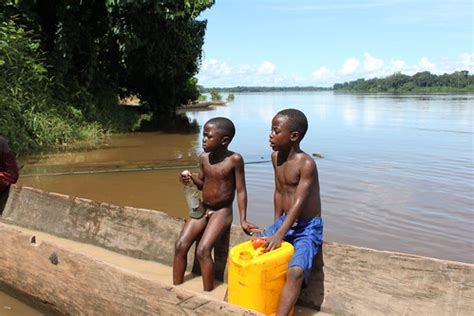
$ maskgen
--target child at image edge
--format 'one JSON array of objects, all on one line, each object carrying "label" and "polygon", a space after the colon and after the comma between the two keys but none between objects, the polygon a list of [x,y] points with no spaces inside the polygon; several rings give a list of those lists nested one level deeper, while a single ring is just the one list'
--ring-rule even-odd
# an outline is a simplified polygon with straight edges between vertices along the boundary
[{"label": "child at image edge", "polygon": [[301,111],[294,109],[288,109],[278,112],[272,121],[271,133],[269,137],[270,145],[273,150],[272,156],[272,162],[275,174],[274,211],[275,223],[259,236],[265,238],[266,251],[270,251],[280,247],[283,240],[290,242],[294,247],[294,253],[290,262],[286,281],[280,297],[277,315],[288,315],[294,306],[299,296],[301,288],[307,285],[314,258],[322,244],[323,222],[321,216],[321,209],[320,192],[317,168],[314,159],[309,155],[300,149],[300,143],[307,131],[308,125],[306,117]]},{"label": "child at image edge", "polygon": [[16,183],[18,179],[19,175],[19,171],[16,159],[16,155],[10,148],[8,139],[0,134],[0,198],[6,192],[10,185]]},{"label": "child at image edge", "polygon": [[192,181],[202,193],[202,201],[205,214],[202,218],[198,219],[190,217],[186,222],[175,244],[175,252],[173,264],[173,284],[177,285],[183,283],[187,260],[187,254],[192,244],[202,235],[196,247],[196,253],[201,269],[204,291],[211,291],[214,287],[214,262],[210,253],[221,236],[232,224],[232,206],[235,195],[237,191],[237,200],[240,216],[240,223],[245,233],[249,234],[258,227],[246,221],[247,195],[244,170],[244,162],[241,155],[227,149],[235,133],[234,124],[227,118],[218,117],[208,120],[204,126],[202,145],[204,152],[199,157],[199,174],[181,175],[181,182],[186,183]]}]

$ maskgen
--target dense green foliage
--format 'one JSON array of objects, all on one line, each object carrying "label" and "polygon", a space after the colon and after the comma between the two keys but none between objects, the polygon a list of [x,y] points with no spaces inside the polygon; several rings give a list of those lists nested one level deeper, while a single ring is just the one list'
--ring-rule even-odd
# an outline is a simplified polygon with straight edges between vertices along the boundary
[{"label": "dense green foliage", "polygon": [[51,80],[47,75],[47,70],[42,62],[44,57],[38,52],[39,42],[31,39],[31,33],[24,30],[11,21],[5,22],[0,22],[0,132],[10,139],[14,148],[20,153],[59,143],[65,143],[74,139],[82,139],[101,133],[101,129],[98,123],[87,123],[81,112],[73,107],[66,104],[60,104],[52,97]]},{"label": "dense green foliage", "polygon": [[[165,116],[174,117],[174,108],[185,100],[199,98],[196,75],[200,61],[206,22],[195,20],[200,13],[214,4],[214,0],[142,0],[138,1],[124,0],[58,1],[25,0],[16,1],[0,0],[0,132],[10,138],[16,150],[23,153],[56,144],[61,144],[80,139],[97,137],[103,132],[116,132],[133,130],[139,127],[142,119],[151,117],[146,127],[150,129],[160,129]],[[131,95],[137,96],[144,105],[138,109],[118,105],[118,97],[125,97]],[[169,121],[187,124],[181,118],[173,118]]]},{"label": "dense green foliage", "polygon": [[121,85],[126,93],[134,93],[149,104],[154,113],[169,113],[178,105],[190,99],[194,100],[198,98],[197,79],[192,77],[197,73],[204,41],[206,22],[196,20],[197,16],[204,10],[212,6],[213,2],[208,0],[154,1],[127,1],[123,0],[114,2],[111,8],[111,14],[114,36],[121,46],[119,51],[123,63],[121,71]]},{"label": "dense green foliage", "polygon": [[412,76],[405,75],[400,73],[396,73],[385,78],[376,78],[367,80],[363,79],[342,83],[338,83],[333,86],[334,90],[369,92],[474,92],[474,75],[469,75],[468,71],[458,71],[451,74],[436,75],[426,71],[417,73]]}]

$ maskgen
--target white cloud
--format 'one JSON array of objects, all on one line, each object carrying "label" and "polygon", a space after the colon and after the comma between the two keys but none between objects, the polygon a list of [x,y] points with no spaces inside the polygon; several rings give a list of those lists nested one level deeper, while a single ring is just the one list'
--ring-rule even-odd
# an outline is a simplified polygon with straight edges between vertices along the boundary
[{"label": "white cloud", "polygon": [[462,53],[460,57],[460,63],[462,67],[465,67],[465,69],[469,69],[472,71],[473,68],[474,70],[474,53]]},{"label": "white cloud", "polygon": [[266,75],[271,75],[274,73],[275,69],[276,68],[274,64],[268,61],[265,61],[259,66],[257,70],[257,74]]},{"label": "white cloud", "polygon": [[283,85],[283,82],[288,81],[275,73],[276,65],[269,61],[263,61],[262,63],[254,65],[246,64],[234,65],[214,59],[204,60],[198,75],[199,83],[207,87],[214,86],[224,87],[242,85]]},{"label": "white cloud", "polygon": [[335,78],[333,73],[330,69],[325,66],[323,66],[313,71],[311,75],[313,79],[322,81],[326,81],[329,79]]},{"label": "white cloud", "polygon": [[390,64],[395,70],[396,71],[401,71],[405,68],[406,64],[407,63],[403,60],[397,59],[392,59],[390,63]]},{"label": "white cloud", "polygon": [[436,70],[436,65],[430,62],[427,57],[422,57],[419,62],[417,68],[418,66],[418,71],[426,71],[435,72]]},{"label": "white cloud", "polygon": [[204,73],[208,73],[212,75],[216,75],[220,76],[224,75],[224,76],[228,75],[232,72],[231,71],[229,67],[225,62],[221,62],[215,59],[211,59],[203,62],[201,69]]},{"label": "white cloud", "polygon": [[365,59],[364,64],[364,68],[366,72],[375,72],[380,70],[384,65],[384,61],[373,56],[366,52],[364,55]]},{"label": "white cloud", "polygon": [[237,73],[242,74],[250,73],[252,71],[252,67],[251,66],[247,64],[242,64],[244,65],[239,65],[238,68]]},{"label": "white cloud", "polygon": [[474,53],[463,53],[456,57],[432,60],[425,56],[415,63],[411,63],[399,58],[393,58],[385,61],[366,52],[364,56],[364,67],[361,68],[359,59],[352,57],[345,60],[340,69],[334,70],[328,66],[322,65],[308,73],[300,73],[296,72],[285,74],[276,71],[277,65],[270,61],[264,61],[258,64],[241,64],[237,65],[213,59],[203,61],[201,69],[198,75],[199,83],[206,87],[258,86],[331,86],[335,83],[355,80],[359,78],[371,79],[375,77],[382,78],[397,72],[409,75],[422,71],[429,71],[435,74],[451,73],[455,71],[468,70],[470,74],[474,72]]},{"label": "white cloud", "polygon": [[350,58],[346,60],[339,71],[340,74],[343,75],[348,75],[354,73],[357,69],[360,63],[356,58]]}]

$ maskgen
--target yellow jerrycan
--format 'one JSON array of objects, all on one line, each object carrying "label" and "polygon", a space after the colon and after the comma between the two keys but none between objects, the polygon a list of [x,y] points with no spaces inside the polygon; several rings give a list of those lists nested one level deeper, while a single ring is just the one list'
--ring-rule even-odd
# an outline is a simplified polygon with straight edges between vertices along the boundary
[{"label": "yellow jerrycan", "polygon": [[283,242],[281,247],[269,252],[264,252],[264,248],[261,247],[254,249],[254,244],[258,247],[258,239],[256,242],[248,241],[234,246],[230,251],[228,259],[228,302],[244,308],[251,309],[269,315],[275,315],[277,310],[281,292],[286,281],[286,276],[288,269],[288,264],[293,254],[294,250],[293,246],[287,242]]}]

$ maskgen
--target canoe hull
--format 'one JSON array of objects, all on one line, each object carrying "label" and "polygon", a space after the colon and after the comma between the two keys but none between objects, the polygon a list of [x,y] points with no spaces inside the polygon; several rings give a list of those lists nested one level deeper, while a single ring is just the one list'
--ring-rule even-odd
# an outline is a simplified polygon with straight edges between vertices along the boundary
[{"label": "canoe hull", "polygon": [[[299,304],[337,314],[354,315],[382,314],[387,315],[415,314],[420,315],[460,315],[469,314],[474,303],[474,265],[387,251],[383,251],[333,243],[324,243],[321,252],[316,258],[309,285],[300,295]],[[128,207],[122,207],[24,187],[12,186],[1,220],[3,222],[102,247],[132,257],[155,261],[170,265],[174,251],[174,243],[183,225],[183,220],[157,211]],[[221,278],[225,275],[228,248],[248,239],[239,226],[233,226],[216,247],[215,256],[217,276]],[[14,273],[6,280],[3,274],[15,261],[5,266],[5,262],[0,255],[0,281],[20,287],[25,286],[15,283]],[[7,242],[12,252],[18,240],[8,239],[8,234],[4,229],[0,232],[2,247]],[[28,250],[26,245],[17,251],[18,261]],[[192,267],[194,251],[190,250],[188,266]],[[33,267],[19,265],[25,270]],[[22,271],[16,270],[16,276],[21,275]],[[79,261],[87,266],[88,260]],[[110,269],[108,265],[99,269]],[[25,292],[30,291],[30,287],[26,287]],[[41,257],[48,253],[49,249]]]}]

